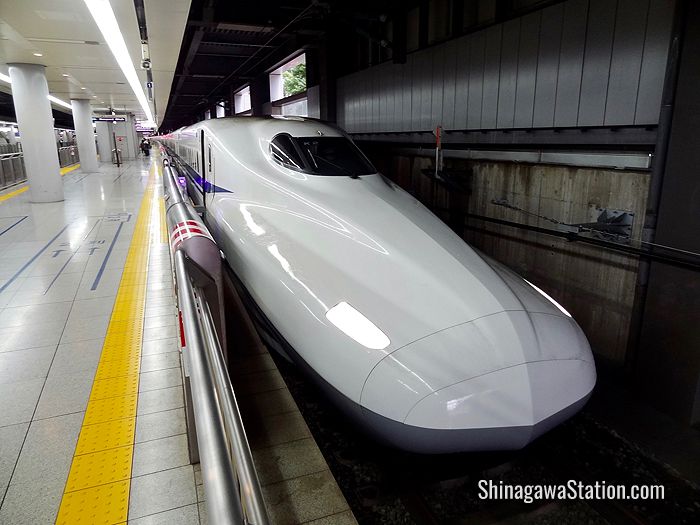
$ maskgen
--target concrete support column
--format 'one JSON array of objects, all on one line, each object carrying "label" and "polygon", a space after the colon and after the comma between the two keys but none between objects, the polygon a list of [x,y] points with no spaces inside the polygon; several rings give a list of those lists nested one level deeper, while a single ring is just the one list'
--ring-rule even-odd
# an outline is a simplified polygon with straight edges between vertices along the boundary
[{"label": "concrete support column", "polygon": [[72,99],[71,101],[75,131],[82,172],[99,172],[96,147],[92,121],[92,111],[90,105],[90,101],[85,99]]},{"label": "concrete support column", "polygon": [[53,120],[50,103],[48,99],[48,87],[45,75],[45,66],[34,64],[16,64],[9,64],[9,74],[12,84],[14,106],[21,137],[25,165],[29,186],[30,201],[35,202],[56,202],[64,199],[63,187],[56,144],[53,129]]},{"label": "concrete support column", "polygon": [[101,163],[112,163],[111,150],[113,149],[112,140],[111,124],[103,121],[97,121],[96,126],[98,149]]}]

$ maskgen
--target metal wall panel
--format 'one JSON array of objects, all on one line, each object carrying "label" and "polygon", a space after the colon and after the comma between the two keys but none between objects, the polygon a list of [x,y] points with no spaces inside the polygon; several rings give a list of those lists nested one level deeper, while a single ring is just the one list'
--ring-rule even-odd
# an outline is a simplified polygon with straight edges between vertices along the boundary
[{"label": "metal wall panel", "polygon": [[667,57],[669,48],[675,2],[671,0],[651,0],[647,20],[647,25],[636,108],[634,124],[654,124],[658,122]]},{"label": "metal wall panel", "polygon": [[634,122],[634,118],[644,44],[645,29],[648,10],[648,0],[618,0],[618,6],[610,70],[605,118],[605,125],[623,125],[627,123]]},{"label": "metal wall panel", "polygon": [[371,72],[371,97],[372,103],[369,118],[368,127],[370,132],[379,132],[379,76],[380,72],[378,67],[373,67],[368,70]]},{"label": "metal wall panel", "polygon": [[560,46],[564,8],[563,4],[557,4],[543,10],[542,15],[536,79],[535,104],[533,122],[533,127],[552,127],[554,123],[554,114],[557,86],[557,78],[559,66]]},{"label": "metal wall panel", "polygon": [[402,95],[403,105],[401,118],[402,122],[401,131],[410,131],[412,128],[412,87],[414,54],[412,54],[407,56],[406,62],[402,67]]},{"label": "metal wall panel", "polygon": [[422,85],[424,81],[425,70],[424,63],[424,53],[417,52],[411,55],[412,59],[411,94],[412,105],[411,106],[411,130],[417,131],[421,129],[421,116],[422,94]]},{"label": "metal wall panel", "polygon": [[362,102],[362,114],[361,129],[365,132],[370,132],[369,121],[372,109],[372,72],[369,70],[365,70],[363,75],[359,76],[361,89],[359,96]]},{"label": "metal wall panel", "polygon": [[456,64],[455,79],[454,118],[453,129],[467,129],[467,115],[469,88],[470,54],[470,49],[471,37],[463,37],[456,40],[455,53]]},{"label": "metal wall panel", "polygon": [[[336,112],[336,121],[341,127],[345,127],[345,120],[346,104],[342,103],[338,105]],[[340,78],[336,85],[336,96],[339,101],[344,101],[346,97],[344,92],[345,88],[345,82]]]},{"label": "metal wall panel", "polygon": [[365,72],[360,72],[355,75],[351,83],[351,90],[352,90],[355,103],[354,120],[354,124],[353,128],[358,132],[363,129],[364,109],[365,100],[367,100],[365,88],[363,83],[366,76]]},{"label": "metal wall panel", "polygon": [[359,128],[360,97],[358,91],[359,86],[357,85],[358,77],[355,73],[348,84],[348,90],[350,94],[351,104],[351,115],[350,128],[353,130],[358,130]]},{"label": "metal wall panel", "polygon": [[500,58],[500,68],[498,88],[497,117],[497,128],[513,128],[514,122],[516,91],[518,79],[518,63],[520,32],[521,19],[518,18],[507,22],[503,26],[501,55]]},{"label": "metal wall panel", "polygon": [[470,42],[470,54],[468,96],[468,102],[467,129],[481,129],[482,105],[483,98],[484,78],[485,42],[485,34],[483,31],[472,35]]},{"label": "metal wall panel", "polygon": [[610,65],[610,59],[612,50],[617,0],[590,0],[588,17],[590,22],[587,29],[585,53],[581,85],[581,90],[578,113],[578,126],[592,126],[599,125],[604,121]]},{"label": "metal wall panel", "polygon": [[389,80],[387,72],[387,62],[376,67],[377,74],[377,83],[379,107],[377,125],[374,131],[383,132],[389,130],[390,128],[388,121],[389,116],[388,111],[387,93],[389,88]]},{"label": "metal wall panel", "polygon": [[492,129],[497,127],[498,97],[500,70],[501,47],[503,28],[502,24],[486,29],[485,34],[486,40],[483,85],[482,112],[480,128],[484,129]]},{"label": "metal wall panel", "polygon": [[455,97],[456,75],[456,52],[458,41],[454,40],[447,43],[445,48],[444,65],[444,80],[443,99],[441,125],[446,129],[455,129]]},{"label": "metal wall panel", "polygon": [[395,131],[400,130],[402,125],[403,101],[403,95],[402,91],[403,87],[403,65],[397,64],[393,64],[392,68],[393,98],[394,106],[393,111],[392,130]]},{"label": "metal wall panel", "polygon": [[431,114],[432,98],[432,84],[431,80],[433,68],[432,67],[432,49],[419,51],[420,56],[420,105],[419,109],[420,119],[417,129],[423,131],[428,130],[432,128]]},{"label": "metal wall panel", "polygon": [[432,72],[431,85],[431,115],[428,129],[433,129],[442,122],[442,117],[444,90],[444,73],[445,51],[446,46],[436,46],[431,49]]},{"label": "metal wall panel", "polygon": [[447,129],[493,129],[655,124],[658,120],[675,0],[568,0],[504,23],[408,55],[404,65],[387,63],[358,72],[338,80],[338,120],[351,132],[428,131],[440,124]]},{"label": "metal wall panel", "polygon": [[365,99],[363,104],[364,108],[362,122],[362,129],[367,133],[372,131],[371,121],[372,115],[372,111],[374,103],[373,96],[374,98],[374,70],[371,68],[365,70],[366,74],[362,75],[364,81],[362,85],[366,94],[363,98]]},{"label": "metal wall panel", "polygon": [[340,126],[347,130],[352,129],[352,112],[353,108],[350,89],[349,78],[348,76],[338,80],[338,85],[339,87],[342,81],[343,88],[337,90],[338,94],[337,107],[337,121]]},{"label": "metal wall panel", "polygon": [[515,105],[514,128],[530,128],[533,124],[534,103],[538,54],[540,31],[541,11],[537,11],[526,16],[521,21],[517,71],[517,81]]},{"label": "metal wall panel", "polygon": [[559,127],[577,126],[578,110],[585,40],[588,4],[588,0],[570,0],[564,4],[564,16],[562,26],[561,43],[556,95],[554,126]]}]

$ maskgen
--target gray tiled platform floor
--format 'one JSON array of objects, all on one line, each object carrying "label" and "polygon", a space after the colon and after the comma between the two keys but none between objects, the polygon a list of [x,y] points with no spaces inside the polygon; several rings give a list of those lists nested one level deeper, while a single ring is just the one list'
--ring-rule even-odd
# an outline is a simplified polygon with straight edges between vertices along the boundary
[{"label": "gray tiled platform floor", "polygon": [[[149,160],[128,161],[121,169],[103,164],[99,173],[87,174],[78,169],[64,176],[65,202],[35,205],[28,202],[28,192],[0,203],[0,409],[0,524],[53,524],[58,510],[106,332],[149,171]],[[128,523],[146,524],[161,523],[199,524],[194,468],[188,462],[176,324],[176,313],[171,281],[168,246],[155,231],[150,255],[142,366]]]}]

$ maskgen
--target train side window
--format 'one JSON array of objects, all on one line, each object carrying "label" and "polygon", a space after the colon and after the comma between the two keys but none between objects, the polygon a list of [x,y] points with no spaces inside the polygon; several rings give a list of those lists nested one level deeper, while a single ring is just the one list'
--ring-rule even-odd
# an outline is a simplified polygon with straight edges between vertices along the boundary
[{"label": "train side window", "polygon": [[274,161],[286,167],[297,170],[304,170],[304,164],[298,151],[289,135],[285,134],[281,134],[274,137],[270,144],[270,151]]}]

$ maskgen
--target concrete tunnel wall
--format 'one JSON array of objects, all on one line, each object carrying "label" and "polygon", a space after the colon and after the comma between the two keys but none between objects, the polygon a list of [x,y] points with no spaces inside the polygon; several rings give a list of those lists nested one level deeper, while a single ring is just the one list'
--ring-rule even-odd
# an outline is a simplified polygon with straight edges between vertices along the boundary
[{"label": "concrete tunnel wall", "polygon": [[[470,195],[462,197],[448,192],[422,173],[422,169],[432,169],[433,160],[425,157],[394,156],[373,159],[381,171],[431,208],[450,209],[552,229],[557,229],[554,223],[491,203],[495,199],[503,199],[532,213],[571,223],[590,222],[590,207],[624,210],[634,214],[632,238],[639,238],[644,220],[650,173],[641,171],[601,169],[479,161],[445,160],[446,166],[466,172]],[[471,219],[467,222],[479,230],[465,228],[462,237],[473,246],[507,265],[545,290],[569,310],[585,332],[599,361],[620,368],[625,362],[639,260],[633,257],[543,234]],[[437,211],[446,222],[450,213]]]}]

